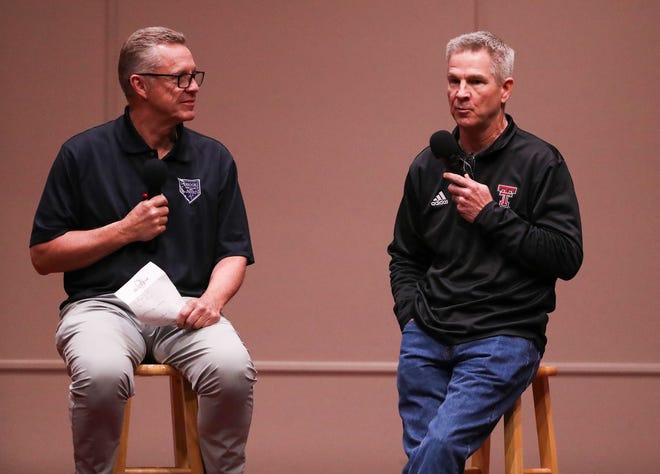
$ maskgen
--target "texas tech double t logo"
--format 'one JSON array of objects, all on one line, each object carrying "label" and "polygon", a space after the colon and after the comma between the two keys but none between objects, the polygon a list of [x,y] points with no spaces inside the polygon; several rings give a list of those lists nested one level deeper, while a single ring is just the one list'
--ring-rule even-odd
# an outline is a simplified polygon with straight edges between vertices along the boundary
[{"label": "texas tech double t logo", "polygon": [[509,208],[510,204],[509,199],[515,195],[517,191],[517,187],[499,184],[497,189],[499,194],[501,197],[499,204],[500,207]]}]

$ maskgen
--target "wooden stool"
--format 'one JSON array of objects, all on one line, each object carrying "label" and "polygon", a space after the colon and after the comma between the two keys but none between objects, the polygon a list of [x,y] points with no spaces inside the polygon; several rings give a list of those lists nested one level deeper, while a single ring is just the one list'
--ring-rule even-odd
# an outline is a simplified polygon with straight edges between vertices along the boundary
[{"label": "wooden stool", "polygon": [[[522,428],[521,401],[520,397],[515,403],[504,415],[505,474],[558,474],[557,454],[552,416],[548,377],[556,375],[558,371],[555,366],[541,366],[538,370],[532,385],[535,413],[540,464],[541,468],[523,468]],[[465,474],[489,474],[490,446],[490,436],[479,450],[475,452],[471,458],[470,467],[466,467]]]},{"label": "wooden stool", "polygon": [[198,442],[197,421],[198,408],[197,397],[190,384],[180,373],[169,365],[161,364],[140,364],[135,371],[135,376],[170,376],[170,393],[175,463],[175,467],[126,467],[129,422],[130,418],[131,398],[126,402],[122,433],[118,452],[113,473],[118,474],[204,474],[204,469]]}]

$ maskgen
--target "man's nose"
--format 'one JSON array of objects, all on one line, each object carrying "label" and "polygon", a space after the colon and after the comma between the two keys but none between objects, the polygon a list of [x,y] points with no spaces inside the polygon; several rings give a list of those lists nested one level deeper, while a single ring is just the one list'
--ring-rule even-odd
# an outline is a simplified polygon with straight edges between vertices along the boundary
[{"label": "man's nose", "polygon": [[462,97],[466,97],[469,95],[469,91],[468,86],[466,81],[462,80],[461,82],[460,80],[459,86],[457,90],[457,96]]},{"label": "man's nose", "polygon": [[198,92],[200,88],[199,84],[197,82],[193,76],[190,83],[186,89],[185,88],[186,92]]}]

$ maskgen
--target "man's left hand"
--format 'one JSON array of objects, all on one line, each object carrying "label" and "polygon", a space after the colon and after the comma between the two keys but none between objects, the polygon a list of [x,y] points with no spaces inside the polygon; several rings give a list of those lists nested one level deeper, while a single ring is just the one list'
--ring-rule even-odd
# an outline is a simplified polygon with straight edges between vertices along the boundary
[{"label": "man's left hand", "polygon": [[187,301],[181,310],[177,318],[177,326],[184,329],[198,329],[215,324],[220,320],[220,310],[212,306],[201,299],[197,298],[194,298]]},{"label": "man's left hand", "polygon": [[452,195],[452,199],[456,204],[457,209],[460,215],[469,223],[473,223],[477,216],[486,205],[493,201],[489,188],[485,185],[471,179],[468,175],[462,176],[452,173],[444,173],[443,177],[452,183],[447,188]]}]

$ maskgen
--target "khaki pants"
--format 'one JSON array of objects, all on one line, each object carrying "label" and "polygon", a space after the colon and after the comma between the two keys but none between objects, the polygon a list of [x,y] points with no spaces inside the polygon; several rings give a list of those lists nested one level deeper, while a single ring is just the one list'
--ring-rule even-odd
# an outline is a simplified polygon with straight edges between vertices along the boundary
[{"label": "khaki pants", "polygon": [[199,396],[199,411],[198,424],[201,451],[207,473],[242,473],[245,465],[245,448],[251,420],[253,401],[253,385],[256,381],[256,372],[247,350],[229,321],[223,317],[217,324],[197,330],[184,330],[174,326],[152,327],[140,323],[125,305],[112,294],[71,303],[61,310],[61,320],[56,332],[56,346],[66,364],[71,379],[70,390],[70,411],[73,436],[76,473],[112,473],[122,427],[123,411],[126,401],[134,392],[134,368],[147,356],[159,362],[172,365],[188,379]]}]

